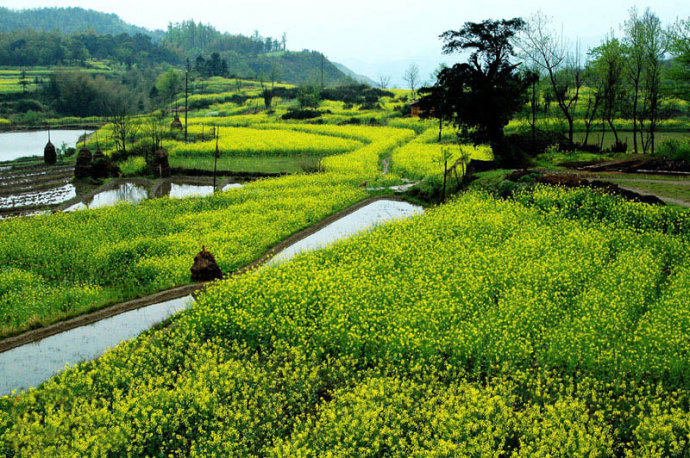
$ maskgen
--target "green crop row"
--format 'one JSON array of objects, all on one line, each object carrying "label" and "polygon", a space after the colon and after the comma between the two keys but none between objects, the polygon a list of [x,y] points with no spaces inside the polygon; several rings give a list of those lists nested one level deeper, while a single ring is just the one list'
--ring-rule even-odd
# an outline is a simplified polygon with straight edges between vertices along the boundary
[{"label": "green crop row", "polygon": [[195,254],[205,245],[214,252],[223,271],[230,272],[252,261],[287,236],[364,197],[364,192],[334,181],[329,176],[293,176],[274,180],[263,180],[212,197],[180,200],[164,198],[145,201],[137,205],[123,204],[107,208],[0,221],[0,256],[4,260],[0,272],[0,335],[6,335],[38,325],[43,325],[115,302],[189,282],[189,270]]},{"label": "green crop row", "polygon": [[[690,267],[687,238],[667,232],[640,230],[629,221],[653,221],[655,216],[615,197],[601,196],[589,206],[602,217],[574,220],[567,208],[579,198],[566,191],[538,188],[533,198],[505,202],[481,193],[468,193],[419,217],[382,226],[371,232],[281,264],[213,285],[169,326],[122,345],[97,360],[68,370],[30,393],[0,400],[0,452],[33,455],[359,456],[683,456],[689,448]],[[684,218],[683,213],[661,208],[667,219]]]}]

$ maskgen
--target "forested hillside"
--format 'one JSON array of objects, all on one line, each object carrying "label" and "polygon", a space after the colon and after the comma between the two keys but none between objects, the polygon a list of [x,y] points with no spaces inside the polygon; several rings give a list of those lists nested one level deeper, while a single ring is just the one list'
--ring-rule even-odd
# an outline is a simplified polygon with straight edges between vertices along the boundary
[{"label": "forested hillside", "polygon": [[14,10],[7,8],[0,8],[0,32],[9,32],[29,28],[39,31],[60,31],[67,34],[91,30],[103,35],[116,35],[124,33],[132,35],[139,34],[145,34],[158,37],[162,35],[161,31],[152,32],[144,28],[127,23],[114,14],[110,14],[87,9],[72,7],[64,8],[44,8],[21,10]]},{"label": "forested hillside", "polygon": [[90,59],[103,60],[128,66],[149,66],[163,63],[181,67],[188,59],[192,67],[200,58],[205,61],[214,57],[224,64],[212,76],[236,76],[263,79],[277,79],[295,84],[320,83],[322,71],[325,84],[331,85],[347,79],[346,75],[317,51],[304,50],[297,52],[288,51],[287,38],[284,34],[279,38],[261,36],[258,31],[251,36],[221,32],[209,25],[187,21],[169,25],[166,31],[152,31],[126,23],[115,15],[77,8],[48,8],[18,11],[2,8],[0,12],[0,62],[5,65],[26,67],[64,65],[85,66]]}]

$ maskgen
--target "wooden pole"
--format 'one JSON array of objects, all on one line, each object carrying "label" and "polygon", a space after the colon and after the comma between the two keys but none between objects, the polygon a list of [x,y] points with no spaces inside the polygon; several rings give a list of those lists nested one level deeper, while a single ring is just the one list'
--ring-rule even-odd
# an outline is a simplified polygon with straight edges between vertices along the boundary
[{"label": "wooden pole", "polygon": [[323,53],[321,55],[321,88],[323,91],[324,87],[324,63],[325,57]]},{"label": "wooden pole", "polygon": [[189,73],[187,70],[185,77],[185,135],[184,133],[185,143],[189,142],[188,141],[188,130],[187,126],[188,122],[188,89]]},{"label": "wooden pole", "polygon": [[219,127],[216,127],[216,148],[214,156],[215,156],[214,161],[213,183],[213,191],[215,194],[216,190],[216,182],[217,164],[217,160],[220,154],[219,149]]}]

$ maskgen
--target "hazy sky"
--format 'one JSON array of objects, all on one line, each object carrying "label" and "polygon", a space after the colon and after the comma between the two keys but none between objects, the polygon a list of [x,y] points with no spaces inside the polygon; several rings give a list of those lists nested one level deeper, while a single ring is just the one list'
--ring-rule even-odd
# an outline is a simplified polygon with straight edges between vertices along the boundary
[{"label": "hazy sky", "polygon": [[15,9],[51,6],[78,6],[117,14],[127,22],[153,29],[164,29],[168,22],[192,19],[212,24],[222,31],[250,34],[256,29],[264,36],[280,37],[286,31],[288,48],[293,50],[316,49],[323,52],[331,59],[374,79],[380,74],[389,75],[398,83],[405,68],[412,62],[419,64],[423,79],[442,61],[453,63],[453,57],[441,55],[438,35],[449,28],[457,29],[466,21],[480,21],[487,18],[525,17],[538,10],[545,11],[571,40],[579,39],[584,46],[595,45],[612,27],[617,31],[632,5],[641,10],[650,5],[666,25],[677,18],[690,16],[690,0],[627,1],[621,0],[491,0],[471,1],[429,0],[424,1],[394,0],[354,0],[339,2],[323,0],[190,0],[186,1],[126,0],[0,0],[0,5]]}]

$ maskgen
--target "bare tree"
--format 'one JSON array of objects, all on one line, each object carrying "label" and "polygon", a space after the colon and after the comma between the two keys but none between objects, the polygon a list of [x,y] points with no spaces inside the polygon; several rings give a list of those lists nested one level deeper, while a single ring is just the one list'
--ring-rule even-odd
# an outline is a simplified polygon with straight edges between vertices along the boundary
[{"label": "bare tree", "polygon": [[387,89],[390,84],[391,79],[389,75],[380,75],[378,76],[380,89]]},{"label": "bare tree", "polygon": [[125,112],[120,112],[110,117],[109,121],[112,125],[113,137],[115,150],[126,154],[127,150],[126,143],[129,136],[132,123],[130,116]]},{"label": "bare tree", "polygon": [[[537,117],[539,108],[541,92],[540,84],[539,84],[543,76],[541,71],[542,69],[539,62],[535,61],[534,56],[527,53],[522,49],[519,50],[519,57],[524,61],[522,71],[525,78],[530,81],[530,117],[528,121],[530,125],[532,141],[535,141],[536,137],[536,133]],[[523,48],[523,42],[518,38],[519,47]]]},{"label": "bare tree", "polygon": [[524,53],[544,70],[550,83],[555,101],[566,119],[568,124],[568,138],[571,144],[573,143],[574,131],[574,114],[582,83],[582,67],[580,61],[579,44],[573,53],[568,51],[569,46],[563,36],[558,36],[552,28],[550,19],[540,11],[529,18],[521,43],[521,47]]},{"label": "bare tree", "polygon": [[663,30],[660,19],[647,8],[641,19],[644,39],[644,64],[642,77],[643,104],[640,119],[640,128],[644,133],[644,123],[647,123],[643,147],[645,152],[655,153],[655,133],[660,122],[661,74],[662,66],[667,44],[666,35]]},{"label": "bare tree", "polygon": [[130,123],[128,135],[130,144],[130,150],[131,152],[134,148],[135,143],[139,132],[141,128],[141,125],[130,118]]},{"label": "bare tree", "polygon": [[583,145],[587,145],[589,141],[589,137],[592,130],[593,123],[599,110],[602,99],[602,91],[599,79],[597,73],[593,71],[585,72],[585,77],[590,90],[584,95],[586,98],[586,105],[583,117],[585,129],[585,136],[582,142]]},{"label": "bare tree", "polygon": [[644,66],[644,29],[641,21],[638,16],[636,8],[632,7],[629,11],[629,18],[624,24],[624,40],[627,50],[627,56],[625,70],[625,76],[633,91],[632,97],[633,135],[634,153],[638,154],[638,112],[642,74]]},{"label": "bare tree", "polygon": [[419,84],[419,67],[413,63],[408,67],[403,76],[403,80],[407,83],[411,90],[413,100],[415,97],[415,91]]},{"label": "bare tree", "polygon": [[146,123],[146,133],[149,137],[151,142],[151,156],[149,156],[148,151],[145,158],[147,163],[150,163],[156,151],[161,148],[163,136],[165,131],[163,114],[157,111],[147,118]]},{"label": "bare tree", "polygon": [[106,113],[106,119],[112,126],[113,137],[115,150],[126,154],[127,150],[126,146],[126,142],[134,124],[131,117],[132,109],[132,102],[128,95],[122,91],[109,93],[107,98],[103,102],[103,112]]}]

